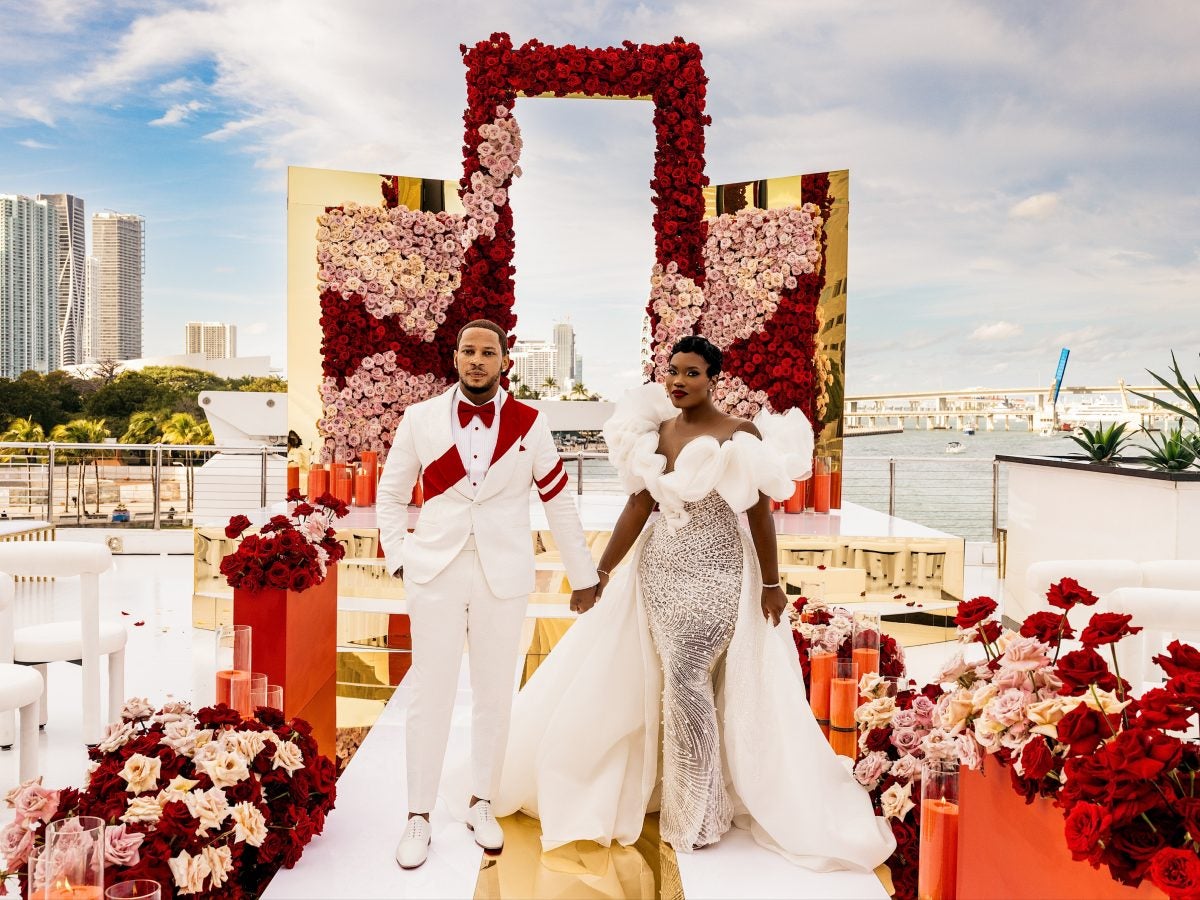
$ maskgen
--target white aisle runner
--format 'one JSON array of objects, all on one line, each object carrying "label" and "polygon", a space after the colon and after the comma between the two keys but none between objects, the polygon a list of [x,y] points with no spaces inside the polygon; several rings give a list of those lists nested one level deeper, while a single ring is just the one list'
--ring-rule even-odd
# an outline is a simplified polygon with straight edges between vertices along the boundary
[{"label": "white aisle runner", "polygon": [[[264,893],[263,900],[356,900],[360,898],[423,898],[453,900],[475,896],[483,854],[465,825],[450,816],[440,799],[432,817],[433,840],[428,861],[416,870],[402,871],[394,861],[394,850],[404,826],[406,811],[404,722],[407,690],[399,687],[338,782],[338,797],[322,836],[315,837],[294,869],[280,871]],[[717,844],[694,853],[676,855],[685,900],[737,898],[886,898],[887,894],[874,874],[849,872],[815,873],[795,865],[755,843],[748,832],[734,828]],[[470,695],[467,663],[463,660],[450,740],[452,746],[465,744],[469,735]]]}]

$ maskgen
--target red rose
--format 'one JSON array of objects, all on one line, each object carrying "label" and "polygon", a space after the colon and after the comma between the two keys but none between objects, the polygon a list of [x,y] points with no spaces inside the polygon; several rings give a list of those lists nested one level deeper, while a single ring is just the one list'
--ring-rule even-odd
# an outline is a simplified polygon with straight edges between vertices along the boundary
[{"label": "red rose", "polygon": [[1047,593],[1047,599],[1051,606],[1070,611],[1076,604],[1089,605],[1094,605],[1099,599],[1096,595],[1080,585],[1074,578],[1063,578],[1059,583],[1050,586]]},{"label": "red rose", "polygon": [[1175,810],[1180,816],[1190,839],[1194,842],[1200,839],[1200,797],[1186,797],[1175,800]]},{"label": "red rose", "polygon": [[1061,718],[1057,724],[1058,740],[1062,743],[1069,745],[1071,755],[1091,754],[1107,738],[1113,734],[1102,715],[1084,704],[1080,704]]},{"label": "red rose", "polygon": [[290,590],[297,592],[302,592],[313,586],[315,579],[312,573],[304,568],[298,568],[290,573],[290,577],[288,586]]},{"label": "red rose", "polygon": [[1022,636],[1033,638],[1047,644],[1056,644],[1060,639],[1070,639],[1074,637],[1074,631],[1070,626],[1065,614],[1059,614],[1046,611],[1042,611],[1029,615],[1022,624],[1020,630]]},{"label": "red rose", "polygon": [[1020,758],[1025,777],[1038,782],[1045,777],[1054,765],[1055,758],[1045,737],[1039,735],[1035,737],[1024,746]]},{"label": "red rose", "polygon": [[891,743],[889,730],[885,728],[877,728],[869,731],[866,736],[864,742],[864,746],[866,750],[871,752],[888,750]]},{"label": "red rose", "polygon": [[1168,655],[1159,655],[1154,657],[1154,661],[1170,676],[1180,675],[1189,672],[1200,672],[1200,650],[1175,640],[1167,646]]},{"label": "red rose", "polygon": [[1056,673],[1063,682],[1063,694],[1070,696],[1082,694],[1094,683],[1102,689],[1111,690],[1116,687],[1116,679],[1110,672],[1104,659],[1094,649],[1087,648],[1070,652],[1061,657],[1056,668]]},{"label": "red rose", "polygon": [[1129,626],[1133,615],[1104,612],[1094,613],[1089,622],[1080,635],[1081,642],[1087,647],[1095,647],[1101,645],[1114,643],[1129,635],[1136,634],[1144,629],[1137,626]]},{"label": "red rose", "polygon": [[251,524],[249,519],[244,515],[240,514],[231,518],[229,523],[225,529],[225,535],[229,538],[236,538]]},{"label": "red rose", "polygon": [[989,618],[998,608],[996,601],[989,597],[981,596],[969,600],[958,602],[957,613],[954,620],[957,627],[964,629],[971,628]]},{"label": "red rose", "polygon": [[1161,688],[1152,688],[1136,701],[1136,722],[1139,726],[1169,730],[1184,730],[1188,728],[1193,714],[1193,707],[1174,691]]},{"label": "red rose", "polygon": [[1182,742],[1177,738],[1169,736],[1156,729],[1132,728],[1121,731],[1105,748],[1105,753],[1112,768],[1124,778],[1143,779],[1152,779],[1177,767],[1182,759]]},{"label": "red rose", "polygon": [[1077,803],[1066,817],[1064,831],[1067,845],[1071,852],[1073,859],[1079,861],[1088,859],[1098,854],[1100,841],[1107,842],[1111,827],[1111,818],[1102,807],[1091,803]]},{"label": "red rose", "polygon": [[1128,862],[1132,863],[1129,881],[1140,880],[1152,858],[1166,843],[1165,828],[1160,828],[1139,816],[1123,827],[1114,829],[1109,846],[1110,850],[1126,857]]},{"label": "red rose", "polygon": [[271,565],[267,573],[267,581],[270,586],[281,589],[286,589],[290,583],[290,579],[292,574],[288,567],[285,563],[277,561]]},{"label": "red rose", "polygon": [[1175,848],[1165,848],[1158,851],[1152,859],[1148,872],[1151,881],[1161,890],[1176,900],[1200,897],[1200,859],[1194,851]]}]

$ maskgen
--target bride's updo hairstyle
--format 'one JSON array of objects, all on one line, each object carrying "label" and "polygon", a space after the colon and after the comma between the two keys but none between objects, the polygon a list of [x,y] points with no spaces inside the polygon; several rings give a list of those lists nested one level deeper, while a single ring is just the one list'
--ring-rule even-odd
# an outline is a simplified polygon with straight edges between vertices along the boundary
[{"label": "bride's updo hairstyle", "polygon": [[688,335],[676,342],[672,348],[671,356],[681,353],[693,353],[701,356],[707,363],[707,376],[712,379],[721,372],[723,357],[722,352],[708,339],[699,335]]}]

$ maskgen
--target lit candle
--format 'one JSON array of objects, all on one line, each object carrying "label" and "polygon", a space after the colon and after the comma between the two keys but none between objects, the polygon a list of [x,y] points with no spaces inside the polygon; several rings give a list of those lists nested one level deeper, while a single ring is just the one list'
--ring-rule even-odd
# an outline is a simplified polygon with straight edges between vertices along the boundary
[{"label": "lit candle", "polygon": [[922,800],[918,897],[922,900],[956,900],[956,890],[959,805],[944,799],[926,799]]},{"label": "lit candle", "polygon": [[863,675],[870,673],[878,674],[880,661],[880,652],[877,648],[863,647],[856,647],[853,651],[853,661],[856,664],[860,679]]},{"label": "lit candle", "polygon": [[288,492],[299,489],[300,479],[300,470],[298,465],[287,465],[287,488]]},{"label": "lit candle", "polygon": [[830,686],[837,654],[827,651],[812,651],[810,655],[810,673],[811,687],[810,706],[814,716],[827,736],[830,712]]},{"label": "lit candle", "polygon": [[249,671],[234,669],[216,671],[216,703],[223,703],[239,712],[242,716],[248,716],[253,712],[251,698],[251,675]]},{"label": "lit candle", "polygon": [[102,896],[101,887],[90,885],[73,885],[68,881],[57,882],[47,887],[44,896],[38,892],[34,892],[38,896],[43,896],[48,900],[100,900]]},{"label": "lit candle", "polygon": [[840,469],[835,469],[831,474],[830,505],[832,509],[841,509],[842,505],[842,473]]},{"label": "lit candle", "polygon": [[784,512],[790,514],[797,514],[803,512],[805,487],[803,481],[794,481],[794,489],[792,495],[784,501]]}]

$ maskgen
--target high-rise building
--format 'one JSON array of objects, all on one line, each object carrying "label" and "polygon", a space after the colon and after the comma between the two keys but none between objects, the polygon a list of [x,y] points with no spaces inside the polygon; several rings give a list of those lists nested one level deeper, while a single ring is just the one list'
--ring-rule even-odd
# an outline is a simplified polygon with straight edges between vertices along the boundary
[{"label": "high-rise building", "polygon": [[99,308],[101,275],[99,258],[89,254],[86,263],[85,298],[83,320],[81,331],[82,342],[81,357],[81,364],[91,364],[99,361],[100,332],[100,319]]},{"label": "high-rise building", "polygon": [[60,365],[74,365],[82,362],[82,335],[86,288],[86,231],[84,201],[72,195],[64,194],[39,194],[37,198],[53,205],[57,213],[57,270],[55,274],[57,302]]},{"label": "high-rise building", "polygon": [[206,359],[219,359],[236,357],[236,325],[217,322],[188,322],[185,327],[185,354],[203,354]]},{"label": "high-rise building", "polygon": [[58,265],[58,220],[54,205],[46,201],[18,195],[0,195],[0,377],[15,378],[29,369],[45,373],[59,368],[58,303],[55,275]]},{"label": "high-rise building", "polygon": [[569,322],[555,324],[553,331],[553,343],[556,353],[556,367],[555,376],[561,389],[566,391],[575,379],[574,367],[575,355],[575,347],[574,330]]},{"label": "high-rise building", "polygon": [[[551,342],[531,340],[532,341],[517,341],[510,352],[512,363],[510,378],[515,375],[522,384],[539,395],[549,395],[558,396],[564,389],[564,384],[557,379],[558,355],[556,346]],[[552,388],[547,386],[548,379],[553,379],[556,386]]]},{"label": "high-rise building", "polygon": [[98,310],[99,320],[99,342],[96,353],[98,361],[131,359],[142,357],[142,314],[145,241],[144,220],[138,215],[105,212],[94,215],[92,221],[93,253],[99,261],[100,277]]},{"label": "high-rise building", "polygon": [[575,384],[583,383],[584,378],[583,373],[583,362],[582,357],[577,351],[574,358],[573,380]]}]

